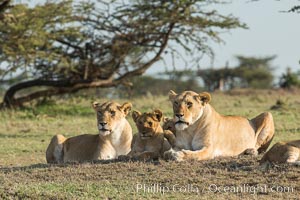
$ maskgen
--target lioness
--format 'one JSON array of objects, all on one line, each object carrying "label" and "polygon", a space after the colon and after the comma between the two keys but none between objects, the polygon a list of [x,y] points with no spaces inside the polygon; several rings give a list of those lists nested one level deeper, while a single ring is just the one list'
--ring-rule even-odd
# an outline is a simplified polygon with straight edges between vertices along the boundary
[{"label": "lioness", "polygon": [[46,159],[48,163],[62,163],[70,161],[88,161],[100,159],[111,159],[115,158],[119,155],[125,155],[129,153],[131,149],[132,133],[131,126],[125,118],[131,109],[132,105],[129,103],[120,104],[108,101],[108,102],[101,104],[95,101],[92,105],[97,115],[97,126],[100,133],[96,135],[86,134],[68,138],[61,135],[57,135],[53,137],[46,151]]},{"label": "lioness", "polygon": [[199,94],[192,91],[186,91],[180,94],[176,94],[172,89],[169,93],[169,98],[173,105],[174,118],[176,131],[176,136],[175,147],[165,153],[165,158],[180,161],[188,159],[202,160],[209,159],[220,156],[235,156],[244,152],[254,154],[265,151],[268,147],[274,135],[274,125],[271,113],[266,112],[250,120],[237,116],[224,116],[216,112],[213,107],[209,104],[211,97],[209,93],[205,92],[199,93]]},{"label": "lioness", "polygon": [[279,142],[272,146],[272,147],[263,157],[260,161],[261,166],[262,165],[265,164],[269,162],[276,163],[291,163],[300,164],[300,140],[293,140],[295,141],[283,142]]},{"label": "lioness", "polygon": [[144,113],[142,114],[138,111],[132,111],[132,117],[138,129],[138,133],[134,136],[132,148],[131,152],[127,156],[132,157],[139,159],[154,159],[163,156],[163,153],[171,148],[171,146],[168,141],[164,136],[170,136],[167,134],[173,134],[169,131],[164,132],[160,124],[163,115],[161,111],[157,109],[152,112]]}]

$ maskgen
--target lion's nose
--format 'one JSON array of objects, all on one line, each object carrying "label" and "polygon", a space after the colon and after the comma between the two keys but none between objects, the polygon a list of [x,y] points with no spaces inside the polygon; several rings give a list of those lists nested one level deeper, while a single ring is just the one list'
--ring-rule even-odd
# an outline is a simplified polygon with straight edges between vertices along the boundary
[{"label": "lion's nose", "polygon": [[184,116],[184,114],[176,114],[176,117],[180,118]]},{"label": "lion's nose", "polygon": [[104,126],[108,124],[105,122],[102,122],[98,123],[102,126]]}]

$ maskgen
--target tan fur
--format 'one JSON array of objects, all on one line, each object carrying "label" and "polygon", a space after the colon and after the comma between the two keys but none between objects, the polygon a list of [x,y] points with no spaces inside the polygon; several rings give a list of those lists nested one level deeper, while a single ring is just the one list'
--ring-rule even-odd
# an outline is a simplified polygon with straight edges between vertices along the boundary
[{"label": "tan fur", "polygon": [[263,157],[260,161],[261,166],[262,165],[268,162],[275,163],[300,163],[300,140],[293,140],[295,141],[283,142],[279,142],[274,145],[270,149]]},{"label": "tan fur", "polygon": [[68,139],[61,135],[57,135],[53,137],[46,151],[46,159],[48,163],[62,163],[70,161],[88,161],[100,159],[112,159],[117,157],[120,155],[125,155],[129,153],[131,149],[132,133],[131,126],[125,118],[129,112],[132,106],[129,102],[122,105],[112,102],[106,102],[101,105],[95,101],[92,105],[97,115],[97,126],[100,133],[96,135],[86,134],[68,138]]},{"label": "tan fur", "polygon": [[164,131],[164,135],[165,137],[168,141],[172,147],[175,147],[176,138],[176,134],[175,123],[173,119],[165,117],[163,120],[163,125],[162,127]]},{"label": "tan fur", "polygon": [[163,130],[167,130],[171,131],[174,135],[176,135],[176,131],[174,119],[172,118],[165,117],[163,120],[163,127],[162,125]]},{"label": "tan fur", "polygon": [[164,136],[165,135],[173,134],[167,131],[165,134],[160,124],[162,117],[162,112],[159,110],[154,110],[153,112],[140,114],[142,113],[137,111],[133,111],[132,116],[133,119],[136,124],[138,131],[138,133],[134,136],[132,149],[128,156],[133,157],[139,159],[155,159],[163,156],[163,153],[171,148],[171,146],[167,140]]},{"label": "tan fur", "polygon": [[180,161],[188,159],[203,160],[210,159],[221,156],[235,156],[245,152],[259,153],[267,149],[274,135],[274,125],[271,113],[263,113],[253,119],[249,120],[243,117],[235,116],[224,116],[216,112],[213,107],[209,104],[211,98],[210,94],[205,92],[198,94],[191,91],[186,91],[180,94],[170,91],[169,98],[173,105],[175,127],[176,129],[176,138],[175,147],[164,154],[167,159],[174,159]]}]

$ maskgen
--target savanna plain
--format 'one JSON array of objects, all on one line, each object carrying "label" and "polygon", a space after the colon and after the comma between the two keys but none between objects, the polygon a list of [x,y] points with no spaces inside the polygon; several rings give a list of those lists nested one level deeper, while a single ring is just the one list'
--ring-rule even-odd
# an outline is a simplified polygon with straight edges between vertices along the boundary
[{"label": "savanna plain", "polygon": [[[23,108],[14,110],[0,110],[0,199],[300,199],[300,166],[286,165],[272,165],[262,169],[257,162],[262,156],[243,156],[228,158],[219,158],[207,161],[191,161],[179,162],[159,160],[142,162],[117,160],[105,161],[96,161],[92,163],[71,163],[60,165],[51,165],[46,163],[45,152],[52,136],[56,134],[62,134],[68,137],[86,133],[97,134],[96,117],[90,103],[95,100],[103,102],[109,99],[100,99],[92,95],[59,98],[28,104]],[[212,104],[219,113],[226,115],[240,115],[251,118],[264,111],[268,111],[273,114],[276,130],[272,145],[278,141],[300,139],[300,92],[293,92],[269,90],[271,91],[237,91],[229,93],[212,93]],[[166,96],[150,96],[128,99],[113,99],[118,102],[130,101],[133,105],[133,110],[138,110],[143,112],[150,111],[155,108],[160,108],[165,116],[172,117],[172,107]],[[133,128],[133,133],[136,133],[136,128],[130,116],[126,117]]]}]

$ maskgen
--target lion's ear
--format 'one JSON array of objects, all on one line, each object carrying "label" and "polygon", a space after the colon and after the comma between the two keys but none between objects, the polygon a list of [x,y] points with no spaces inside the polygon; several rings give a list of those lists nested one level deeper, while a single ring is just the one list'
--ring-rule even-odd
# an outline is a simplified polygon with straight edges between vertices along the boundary
[{"label": "lion's ear", "polygon": [[125,102],[121,107],[120,105],[120,110],[124,112],[123,113],[125,114],[126,117],[130,111],[132,107],[132,104],[128,102]]},{"label": "lion's ear", "polygon": [[172,101],[174,100],[177,95],[177,93],[176,93],[172,90],[170,90],[169,93],[169,100]]},{"label": "lion's ear", "polygon": [[202,92],[199,94],[200,100],[204,103],[209,103],[211,100],[211,95],[207,92]]},{"label": "lion's ear", "polygon": [[97,107],[101,106],[99,105],[101,104],[95,101],[92,103],[92,106],[95,111],[97,108]]},{"label": "lion's ear", "polygon": [[153,111],[153,113],[155,117],[157,120],[158,121],[160,122],[162,119],[163,114],[161,110],[157,109]]},{"label": "lion's ear", "polygon": [[132,113],[132,117],[134,121],[135,122],[136,122],[138,118],[141,114],[139,111],[133,111]]},{"label": "lion's ear", "polygon": [[168,117],[163,117],[163,122],[165,123],[169,121],[171,119]]}]

